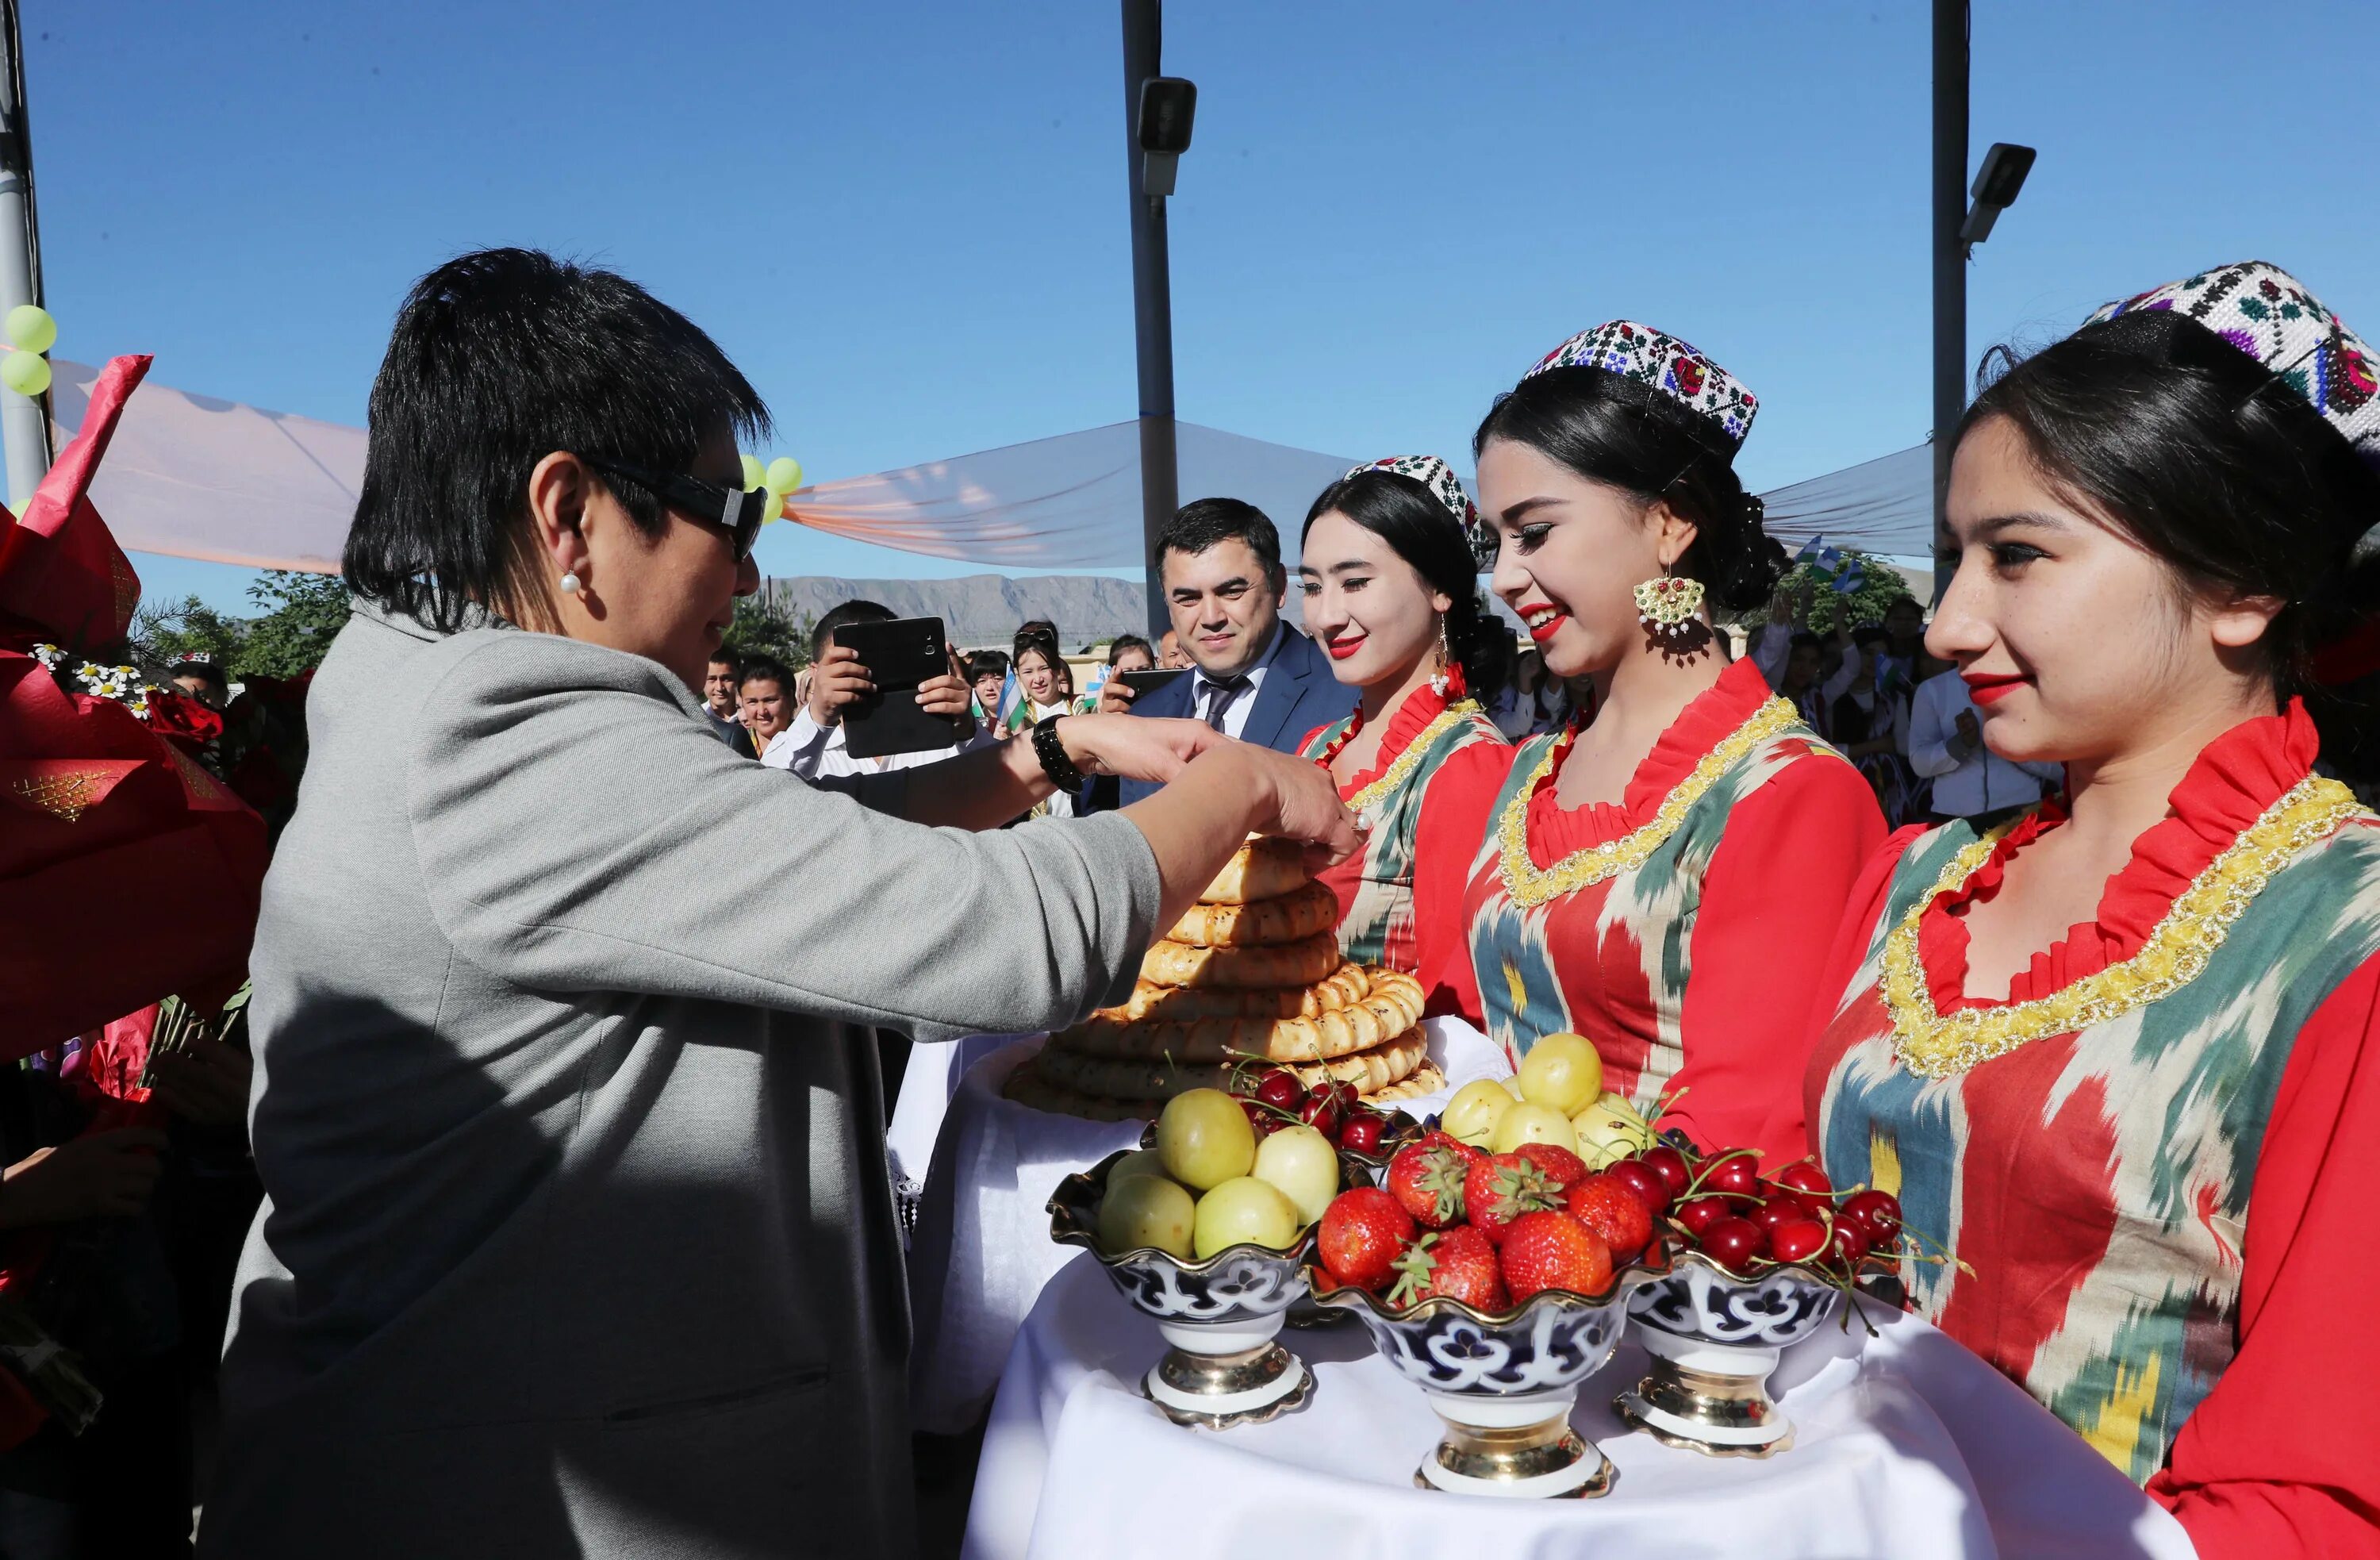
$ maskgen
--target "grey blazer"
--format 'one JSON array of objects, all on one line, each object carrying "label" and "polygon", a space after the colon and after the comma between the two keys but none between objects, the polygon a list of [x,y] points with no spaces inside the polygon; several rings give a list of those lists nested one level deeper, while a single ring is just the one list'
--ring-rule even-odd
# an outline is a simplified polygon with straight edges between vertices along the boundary
[{"label": "grey blazer", "polygon": [[266,884],[254,953],[252,1135],[267,1197],[244,1251],[224,1365],[224,1459],[202,1516],[201,1554],[259,1560],[280,1556],[902,1554],[912,1547],[904,1380],[907,1322],[868,1024],[929,1037],[1063,1026],[1128,992],[1160,902],[1154,858],[1123,818],[1041,823],[979,835],[902,822],[903,772],[826,789],[736,757],[710,733],[689,689],[647,659],[496,624],[449,637],[366,608],[341,632],[312,687],[310,769]]}]

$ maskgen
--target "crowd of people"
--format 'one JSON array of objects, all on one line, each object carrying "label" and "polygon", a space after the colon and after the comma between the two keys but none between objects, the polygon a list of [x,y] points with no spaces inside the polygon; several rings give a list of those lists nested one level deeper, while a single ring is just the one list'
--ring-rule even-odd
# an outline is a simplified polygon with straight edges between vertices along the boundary
[{"label": "crowd of people", "polygon": [[[765,506],[737,472],[766,408],[723,352],[687,320],[623,278],[519,250],[442,265],[406,299],[373,394],[368,472],[344,564],[359,604],[314,679],[307,775],[264,886],[252,954],[250,1144],[263,1199],[227,1294],[220,1450],[197,1543],[209,1556],[543,1553],[907,1553],[912,1530],[900,1216],[884,1158],[889,1044],[1062,1028],[1132,995],[1143,955],[1251,833],[1303,842],[1350,957],[1402,969],[1517,1063],[1547,1033],[1587,1035],[1611,1088],[1697,1141],[1818,1162],[1836,1185],[1884,1185],[1955,1260],[1900,1273],[1910,1308],[2001,1371],[2177,1517],[2205,1560],[2380,1553],[2380,1410],[2324,1388],[2380,1365],[2338,1306],[2361,1278],[2362,1188],[2380,1168],[2380,828],[2357,794],[2373,784],[2380,396],[2369,350],[2292,276],[2258,262],[2217,268],[2110,305],[2059,342],[1998,364],[1950,440],[1945,593],[1817,633],[1734,463],[1759,402],[1725,367],[1666,331],[1615,319],[1562,341],[1491,403],[1471,437],[1478,502],[1440,456],[1390,456],[1347,470],[1303,515],[1293,570],[1272,518],[1230,496],[1184,505],[1154,548],[1168,633],[1116,638],[1079,687],[1052,622],[882,689],[856,645],[893,613],[850,600],[819,620],[802,670],[724,645]],[[145,1200],[154,1177],[112,1170],[107,1202],[42,1200],[40,1164],[11,1164],[0,1225],[73,1221]],[[911,700],[931,735],[872,757],[861,712]],[[620,392],[623,365],[670,364],[668,405]]]}]

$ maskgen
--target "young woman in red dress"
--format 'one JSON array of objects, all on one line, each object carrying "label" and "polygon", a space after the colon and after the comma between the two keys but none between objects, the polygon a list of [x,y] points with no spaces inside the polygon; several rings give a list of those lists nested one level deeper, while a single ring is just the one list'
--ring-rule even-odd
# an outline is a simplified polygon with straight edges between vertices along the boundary
[{"label": "young woman in red dress", "polygon": [[1509,746],[1468,691],[1473,671],[1488,653],[1486,639],[1504,631],[1483,609],[1475,582],[1495,545],[1451,467],[1437,457],[1401,457],[1357,467],[1317,497],[1305,522],[1299,574],[1305,628],[1330,655],[1335,679],[1362,690],[1354,713],[1306,734],[1298,750],[1324,764],[1366,829],[1366,848],[1320,874],[1340,900],[1340,944],[1348,959],[1416,974],[1434,1012],[1453,1011],[1448,967],[1464,957],[1457,905],[1416,905],[1414,867],[1422,818],[1448,810],[1475,820],[1502,774]]},{"label": "young woman in red dress", "polygon": [[1684,1091],[1671,1120],[1707,1144],[1759,1147],[1776,1161],[1803,1153],[1796,1103],[1811,1003],[1845,895],[1886,830],[1866,782],[1772,694],[1752,662],[1729,663],[1702,603],[1742,611],[1767,602],[1784,562],[1730,464],[1757,405],[1738,381],[1686,344],[1640,324],[1614,321],[1565,342],[1495,404],[1475,440],[1484,509],[1500,531],[1493,587],[1524,621],[1551,676],[1590,678],[1597,697],[1594,722],[1524,741],[1486,816],[1425,826],[1417,893],[1433,899],[1440,872],[1458,876],[1470,957],[1458,969],[1463,1005],[1516,1061],[1545,1033],[1570,1030],[1590,1038],[1604,1058],[1606,1084],[1648,1112],[1666,1095]]},{"label": "young woman in red dress", "polygon": [[1958,432],[1947,518],[1958,569],[1927,637],[1974,690],[1986,745],[2006,759],[2064,763],[2066,798],[1980,835],[1970,823],[1899,834],[1868,869],[1838,945],[1806,1094],[1811,1131],[1838,1186],[1868,1181],[1898,1195],[1908,1224],[1947,1241],[1963,1265],[1907,1264],[1913,1307],[2026,1388],[2178,1516],[2203,1560],[2380,1555],[2380,1334],[2371,1324],[2374,1188],[2380,1184],[2380,827],[2336,774],[2369,775],[2370,682],[2353,702],[2325,688],[2325,673],[2370,671],[2380,531],[2380,408],[2372,353],[2287,274],[2253,262],[2207,272],[2104,310],[2073,335],[2010,368],[1980,395]]}]

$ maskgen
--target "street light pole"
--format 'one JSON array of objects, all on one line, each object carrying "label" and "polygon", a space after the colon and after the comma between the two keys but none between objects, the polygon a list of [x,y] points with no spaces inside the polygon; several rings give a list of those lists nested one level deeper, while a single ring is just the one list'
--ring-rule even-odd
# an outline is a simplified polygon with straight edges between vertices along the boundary
[{"label": "street light pole", "polygon": [[[1934,529],[1938,537],[1944,528],[1950,460],[1950,439],[1963,413],[1966,397],[1966,246],[1961,231],[1967,215],[1970,0],[1934,0],[1932,24],[1933,81],[1933,131],[1932,173]],[[1935,572],[1935,598],[1938,601],[1949,584],[1949,571],[1937,560]]]},{"label": "street light pole", "polygon": [[[21,42],[17,0],[0,0],[0,316],[18,305],[42,302]],[[31,397],[0,387],[0,434],[5,434],[7,497],[9,508],[20,514],[48,470],[52,460],[47,396]]]},{"label": "street light pole", "polygon": [[1154,554],[1156,540],[1179,506],[1174,409],[1168,237],[1164,199],[1147,193],[1139,127],[1143,82],[1160,74],[1161,0],[1122,0],[1125,108],[1138,385],[1138,420],[1147,608],[1151,638],[1159,639],[1170,625]]}]

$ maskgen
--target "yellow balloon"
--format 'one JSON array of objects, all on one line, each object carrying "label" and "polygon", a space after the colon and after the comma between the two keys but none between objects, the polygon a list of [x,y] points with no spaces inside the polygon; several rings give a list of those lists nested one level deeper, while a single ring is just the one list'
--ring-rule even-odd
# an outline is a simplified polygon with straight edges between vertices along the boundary
[{"label": "yellow balloon", "polygon": [[785,518],[783,495],[771,491],[764,504],[762,526]]},{"label": "yellow balloon", "polygon": [[782,495],[796,491],[802,484],[803,470],[800,463],[793,458],[781,457],[771,461],[766,469],[766,484],[772,493]]},{"label": "yellow balloon", "polygon": [[17,351],[7,355],[5,361],[0,361],[0,383],[20,395],[30,397],[39,396],[50,387],[53,372],[46,360],[30,351]]},{"label": "yellow balloon", "polygon": [[741,457],[744,490],[748,491],[763,487],[765,479],[763,465],[751,454],[745,454]]},{"label": "yellow balloon", "polygon": [[21,350],[37,354],[47,352],[56,340],[57,327],[54,318],[46,310],[29,302],[11,309],[0,325],[12,345]]}]

